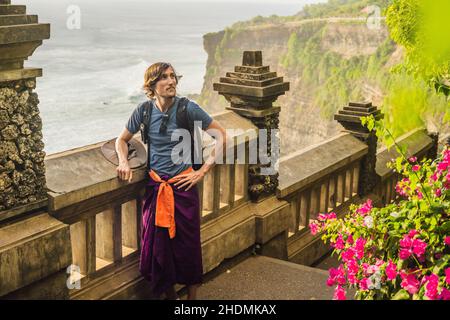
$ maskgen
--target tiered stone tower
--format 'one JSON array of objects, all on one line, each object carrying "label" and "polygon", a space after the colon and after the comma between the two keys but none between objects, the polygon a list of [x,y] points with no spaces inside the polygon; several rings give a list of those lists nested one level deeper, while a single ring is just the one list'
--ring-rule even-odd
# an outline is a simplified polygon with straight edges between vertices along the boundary
[{"label": "tiered stone tower", "polygon": [[39,100],[37,94],[33,92],[36,85],[36,77],[42,76],[42,70],[37,68],[24,68],[24,60],[31,56],[36,48],[41,45],[43,39],[48,39],[50,35],[50,25],[38,23],[37,15],[27,15],[25,5],[11,5],[9,0],[0,0],[0,220],[18,213],[18,211],[28,211],[34,207],[42,206],[46,199],[44,157],[42,137],[42,123],[38,107]]},{"label": "tiered stone tower", "polygon": [[366,195],[372,191],[377,182],[376,177],[377,177],[375,169],[376,163],[377,144],[378,139],[374,131],[371,132],[361,124],[361,117],[365,117],[373,115],[376,120],[382,119],[383,115],[379,109],[370,102],[356,103],[358,102],[350,102],[348,106],[343,107],[334,117],[344,128],[344,131],[350,133],[357,138],[368,145],[369,149],[367,155],[362,163],[360,175],[360,180],[358,194],[361,195]]},{"label": "tiered stone tower", "polygon": [[[234,72],[227,72],[225,77],[221,77],[219,83],[214,83],[213,88],[226,98],[230,102],[231,106],[227,108],[250,120],[260,129],[264,129],[268,130],[268,139],[267,146],[268,156],[271,157],[271,147],[272,143],[276,143],[276,153],[275,158],[278,159],[279,154],[279,137],[276,138],[278,141],[271,141],[271,129],[279,129],[279,117],[280,107],[273,105],[277,98],[289,90],[289,82],[283,82],[283,77],[278,77],[276,72],[270,72],[269,66],[263,66],[262,55],[262,51],[244,51],[242,66],[236,66]],[[278,173],[271,175],[265,175],[261,174],[261,167],[268,167],[274,164],[264,165],[259,163],[250,165],[249,170],[249,193],[253,201],[259,201],[265,196],[274,193],[278,185]]]}]

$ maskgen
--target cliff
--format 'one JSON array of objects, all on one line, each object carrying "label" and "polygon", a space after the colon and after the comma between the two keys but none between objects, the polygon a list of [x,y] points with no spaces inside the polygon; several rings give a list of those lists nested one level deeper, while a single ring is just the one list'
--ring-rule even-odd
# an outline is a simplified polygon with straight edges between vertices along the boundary
[{"label": "cliff", "polygon": [[333,114],[350,100],[370,100],[376,104],[381,104],[383,97],[382,86],[388,70],[401,56],[395,45],[388,38],[387,28],[382,24],[379,29],[368,29],[365,19],[349,18],[319,18],[270,23],[263,21],[259,24],[239,24],[220,32],[204,35],[204,48],[208,54],[207,67],[199,102],[211,112],[222,111],[227,104],[225,100],[212,90],[212,84],[228,71],[241,64],[241,55],[243,50],[262,50],[264,63],[291,83],[291,89],[286,95],[279,98],[278,103],[283,108],[280,116],[281,150],[283,155],[323,140],[338,133],[340,129],[338,124],[332,120]]}]

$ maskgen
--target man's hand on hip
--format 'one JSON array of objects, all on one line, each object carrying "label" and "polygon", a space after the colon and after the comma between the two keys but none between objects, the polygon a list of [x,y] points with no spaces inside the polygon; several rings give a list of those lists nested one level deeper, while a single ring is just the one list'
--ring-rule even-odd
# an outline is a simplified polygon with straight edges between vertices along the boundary
[{"label": "man's hand on hip", "polygon": [[201,170],[197,170],[186,174],[182,174],[178,175],[179,179],[178,181],[173,184],[179,188],[181,188],[188,187],[184,190],[187,191],[190,189],[203,179],[204,175],[204,174]]}]

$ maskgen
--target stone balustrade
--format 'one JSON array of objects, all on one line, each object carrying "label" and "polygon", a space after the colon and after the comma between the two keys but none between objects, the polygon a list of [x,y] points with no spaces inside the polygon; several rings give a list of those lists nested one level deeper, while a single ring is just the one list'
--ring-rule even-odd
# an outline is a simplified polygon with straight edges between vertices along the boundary
[{"label": "stone balustrade", "polygon": [[[132,183],[118,180],[115,166],[104,158],[100,150],[102,142],[44,157],[37,96],[33,91],[36,77],[42,74],[41,69],[23,68],[23,62],[49,35],[49,24],[39,24],[36,16],[26,15],[24,6],[10,4],[10,0],[0,0],[0,297],[7,299],[59,298],[64,299],[106,299],[151,297],[146,282],[139,273],[141,211],[146,174],[145,167],[134,169]],[[239,162],[235,155],[231,163],[217,164],[198,186],[201,205],[201,236],[204,273],[212,272],[225,261],[244,255],[259,254],[309,265],[329,251],[317,235],[309,234],[309,223],[320,212],[334,211],[340,216],[346,213],[350,204],[358,204],[371,197],[378,206],[395,201],[394,190],[398,176],[385,165],[396,156],[395,150],[377,149],[377,138],[360,125],[360,116],[371,115],[381,118],[379,110],[370,103],[351,103],[336,114],[335,119],[343,125],[345,132],[328,140],[278,159],[279,150],[275,149],[275,159],[268,165],[279,164],[277,174],[263,175],[262,170],[267,164],[249,162],[250,146],[262,143],[258,134],[247,136],[245,132],[265,129],[270,132],[278,129],[280,107],[272,104],[289,89],[289,84],[263,64],[261,51],[246,51],[243,55],[243,63],[213,85],[230,103],[228,110],[212,116],[226,129],[241,129],[230,136],[236,151],[241,147],[246,151],[245,161]],[[397,140],[409,150],[407,156],[432,157],[436,152],[438,138],[422,130],[415,130]],[[81,276],[79,289],[67,285],[67,266],[76,266]],[[212,148],[211,141],[205,140],[206,153]],[[270,136],[268,147],[279,142]]]}]

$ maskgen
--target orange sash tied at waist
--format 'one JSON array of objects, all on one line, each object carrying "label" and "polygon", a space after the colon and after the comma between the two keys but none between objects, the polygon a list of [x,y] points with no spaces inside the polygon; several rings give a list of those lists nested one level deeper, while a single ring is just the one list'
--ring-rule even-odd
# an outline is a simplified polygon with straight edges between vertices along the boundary
[{"label": "orange sash tied at waist", "polygon": [[156,202],[155,225],[160,227],[169,228],[169,233],[170,239],[174,238],[176,233],[175,214],[175,201],[173,191],[171,184],[176,182],[180,180],[179,176],[185,174],[189,173],[193,171],[192,167],[190,167],[178,175],[166,181],[160,178],[158,174],[154,171],[150,170],[149,176],[156,182],[160,183]]}]

